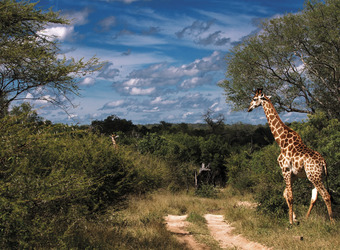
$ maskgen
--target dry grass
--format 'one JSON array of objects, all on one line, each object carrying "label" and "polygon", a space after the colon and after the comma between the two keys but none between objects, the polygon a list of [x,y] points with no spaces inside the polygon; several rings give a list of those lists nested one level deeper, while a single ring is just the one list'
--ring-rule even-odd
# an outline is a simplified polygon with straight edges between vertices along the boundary
[{"label": "dry grass", "polygon": [[[235,233],[240,233],[247,237],[250,240],[255,241],[275,249],[340,249],[340,233],[339,222],[336,222],[334,225],[329,222],[326,209],[321,205],[317,206],[313,211],[309,219],[307,220],[300,216],[299,221],[300,221],[299,225],[290,226],[288,220],[288,215],[283,218],[277,217],[274,215],[263,214],[257,211],[257,209],[245,206],[237,206],[235,201],[243,197],[237,195],[233,197],[231,202],[225,203],[224,212],[226,219],[231,221],[233,226],[236,228]],[[296,210],[301,214],[303,214],[307,211],[307,207],[300,206],[296,206]],[[246,198],[251,202],[251,195]]]},{"label": "dry grass", "polygon": [[214,249],[219,249],[217,242],[210,236],[203,215],[207,213],[222,214],[236,228],[234,233],[241,233],[250,240],[258,242],[274,249],[340,249],[340,236],[339,221],[333,226],[325,217],[321,208],[317,208],[312,214],[309,220],[300,220],[301,224],[288,228],[288,218],[280,218],[261,214],[254,208],[239,203],[239,200],[253,202],[251,195],[241,195],[232,189],[228,188],[219,192],[217,199],[202,198],[189,194],[172,194],[166,191],[154,193],[145,197],[131,197],[126,208],[119,211],[113,211],[107,216],[108,220],[106,225],[93,226],[93,231],[90,227],[88,232],[98,236],[91,238],[96,238],[98,248],[115,249],[186,249],[183,245],[179,244],[171,233],[166,230],[164,223],[164,216],[168,214],[179,215],[187,214],[191,225],[188,229],[200,243],[204,243]]}]

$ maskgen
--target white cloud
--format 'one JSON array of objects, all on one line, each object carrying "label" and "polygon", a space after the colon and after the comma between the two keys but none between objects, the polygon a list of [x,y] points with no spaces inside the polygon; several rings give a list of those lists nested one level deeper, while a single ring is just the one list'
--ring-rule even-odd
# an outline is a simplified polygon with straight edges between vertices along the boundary
[{"label": "white cloud", "polygon": [[95,83],[95,79],[92,77],[87,77],[82,80],[84,81],[82,81],[78,84],[87,86],[89,85],[93,85]]},{"label": "white cloud", "polygon": [[70,26],[62,25],[60,26],[52,26],[48,27],[38,33],[40,34],[48,36],[52,38],[56,38],[62,41],[67,39],[68,37],[69,39],[74,31],[74,26]]},{"label": "white cloud", "polygon": [[33,95],[31,93],[27,93],[25,98],[28,99],[33,99]]},{"label": "white cloud", "polygon": [[159,108],[157,107],[155,107],[151,109],[144,109],[143,112],[150,113],[159,112]]},{"label": "white cloud", "polygon": [[132,95],[149,95],[155,92],[156,89],[153,87],[144,89],[135,87],[134,87],[130,89],[129,88],[129,93]]},{"label": "white cloud", "polygon": [[75,26],[80,25],[85,25],[88,21],[88,16],[91,11],[87,8],[84,9],[80,11],[65,12],[63,15],[65,19],[69,20],[71,24],[69,25],[65,25],[53,24],[48,26],[44,29],[39,32],[39,34],[46,35],[53,39],[55,38],[61,40],[59,41],[72,40],[75,36],[76,34],[74,30]]},{"label": "white cloud", "polygon": [[110,109],[118,107],[123,105],[126,102],[123,100],[118,100],[116,101],[110,102],[105,104],[101,109],[103,110],[104,109]]},{"label": "white cloud", "polygon": [[193,112],[187,112],[183,114],[182,117],[184,119],[189,118],[187,117],[194,114],[194,112]]},{"label": "white cloud", "polygon": [[78,117],[78,115],[76,114],[69,114],[68,117],[68,119],[74,119]]},{"label": "white cloud", "polygon": [[181,84],[181,88],[185,89],[189,89],[202,85],[211,83],[213,81],[213,77],[210,75],[208,74],[203,77],[195,77],[184,80]]},{"label": "white cloud", "polygon": [[163,100],[162,97],[158,96],[160,97],[157,97],[149,103],[152,105],[156,105],[154,104],[159,105],[169,105],[177,103],[177,101],[175,100]]},{"label": "white cloud", "polygon": [[70,11],[66,12],[63,14],[66,19],[70,21],[72,25],[84,25],[88,23],[88,17],[91,12],[92,11],[88,8],[84,8],[83,10],[77,11]]}]

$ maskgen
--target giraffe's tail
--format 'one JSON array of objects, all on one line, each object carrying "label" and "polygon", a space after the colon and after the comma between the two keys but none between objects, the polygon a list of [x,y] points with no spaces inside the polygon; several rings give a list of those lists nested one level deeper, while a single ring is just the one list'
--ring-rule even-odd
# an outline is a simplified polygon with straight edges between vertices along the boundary
[{"label": "giraffe's tail", "polygon": [[328,175],[327,166],[325,162],[323,165],[324,173],[327,180]]},{"label": "giraffe's tail", "polygon": [[326,162],[324,162],[322,163],[325,176],[326,188],[329,194],[330,194],[329,184],[328,179],[328,174]]},{"label": "giraffe's tail", "polygon": [[[332,204],[337,205],[339,205],[340,203],[340,196],[339,192],[336,191],[330,188],[329,187],[328,176],[326,166],[326,164],[324,164],[325,175],[326,179],[326,186],[327,190],[331,197],[331,200]],[[340,167],[340,161],[336,162],[331,165],[331,169]]]}]

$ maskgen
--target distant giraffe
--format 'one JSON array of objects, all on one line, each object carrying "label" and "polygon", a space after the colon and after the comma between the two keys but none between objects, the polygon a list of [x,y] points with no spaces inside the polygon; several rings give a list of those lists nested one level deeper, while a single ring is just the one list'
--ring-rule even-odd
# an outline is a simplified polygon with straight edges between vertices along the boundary
[{"label": "distant giraffe", "polygon": [[248,109],[248,113],[262,104],[271,131],[276,141],[281,148],[281,152],[278,158],[278,162],[281,168],[286,185],[284,192],[284,197],[288,205],[289,211],[289,218],[290,224],[293,224],[293,220],[295,219],[295,215],[293,212],[293,200],[292,185],[294,180],[298,177],[303,178],[307,178],[315,187],[312,191],[311,203],[306,216],[307,219],[317,199],[318,192],[320,193],[326,205],[331,222],[334,222],[332,212],[330,196],[322,182],[322,178],[323,174],[327,175],[326,163],[322,156],[317,152],[309,148],[303,143],[301,138],[298,133],[294,131],[283,123],[269,98],[271,97],[263,94],[262,89],[257,89]]},{"label": "distant giraffe", "polygon": [[118,149],[118,144],[117,146],[116,138],[120,137],[119,136],[119,135],[112,134],[111,137],[114,149]]}]

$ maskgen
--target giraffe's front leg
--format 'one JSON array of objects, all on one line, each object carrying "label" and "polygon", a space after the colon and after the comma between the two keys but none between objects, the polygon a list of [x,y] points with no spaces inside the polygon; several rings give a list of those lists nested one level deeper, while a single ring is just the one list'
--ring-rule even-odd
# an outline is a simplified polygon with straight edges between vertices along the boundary
[{"label": "giraffe's front leg", "polygon": [[283,192],[283,196],[286,200],[288,206],[289,212],[289,223],[292,225],[295,216],[293,212],[293,191],[292,187],[293,183],[292,176],[292,170],[291,170],[289,162],[284,155],[284,154],[281,153],[277,159],[282,171],[282,174],[286,184],[286,188]]},{"label": "giraffe's front leg", "polygon": [[287,185],[286,183],[286,187],[284,191],[283,195],[286,200],[289,210],[289,220],[290,224],[294,224],[293,223],[294,218],[293,213],[294,215],[293,210],[293,200],[292,189],[291,185]]},{"label": "giraffe's front leg", "polygon": [[279,157],[279,162],[282,172],[286,185],[283,195],[286,200],[289,210],[289,221],[292,226],[294,219],[295,221],[295,216],[293,212],[293,198],[292,185],[293,181],[292,178],[292,174],[291,169],[290,169],[288,164],[285,161],[283,157]]}]

